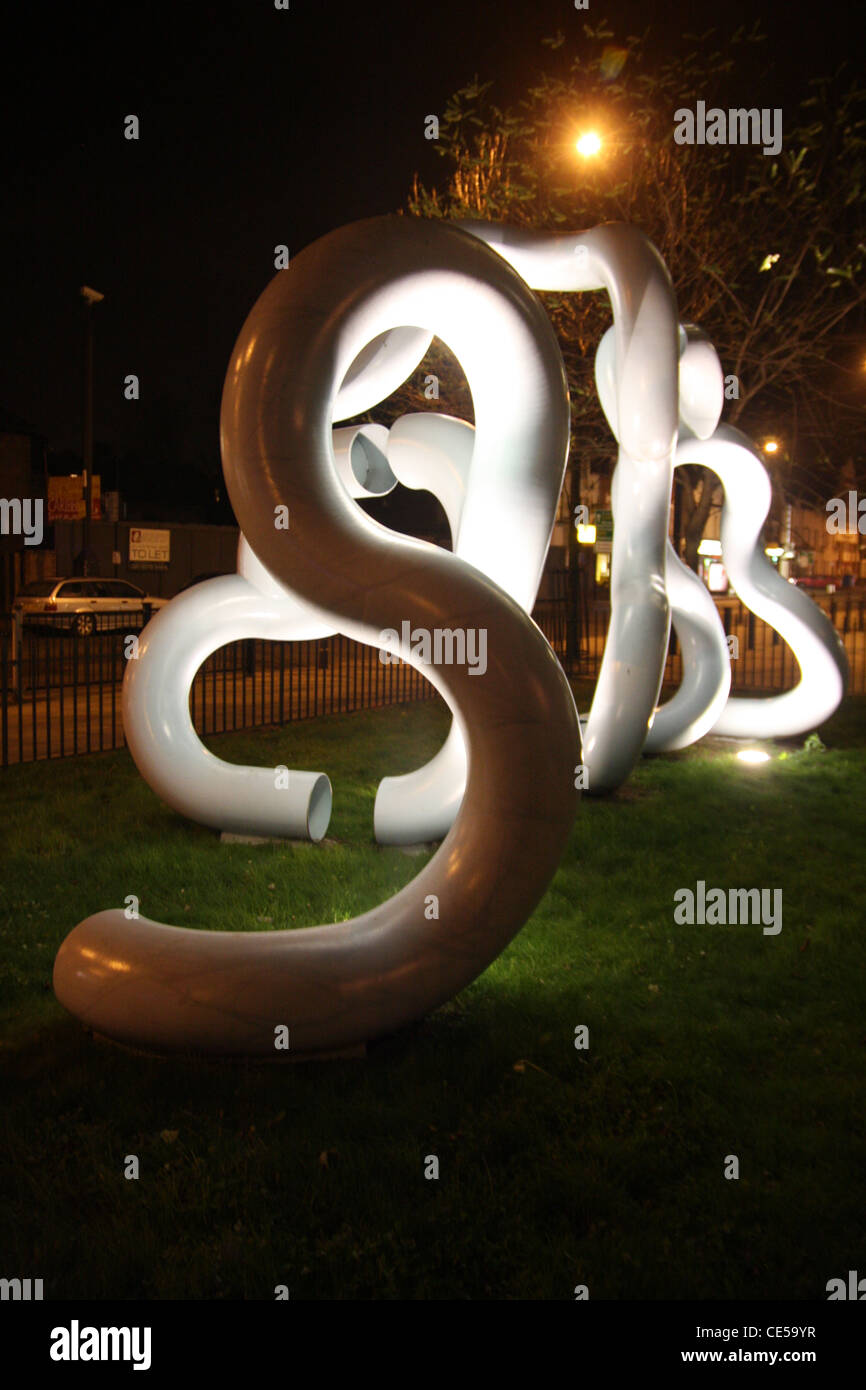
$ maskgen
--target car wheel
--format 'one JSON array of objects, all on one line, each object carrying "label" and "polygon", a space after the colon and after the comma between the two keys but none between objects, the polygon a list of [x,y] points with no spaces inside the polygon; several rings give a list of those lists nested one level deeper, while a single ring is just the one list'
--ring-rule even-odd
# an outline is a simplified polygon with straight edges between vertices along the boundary
[{"label": "car wheel", "polygon": [[92,615],[88,614],[79,614],[75,616],[74,628],[77,635],[85,638],[91,636],[94,630],[94,619]]}]

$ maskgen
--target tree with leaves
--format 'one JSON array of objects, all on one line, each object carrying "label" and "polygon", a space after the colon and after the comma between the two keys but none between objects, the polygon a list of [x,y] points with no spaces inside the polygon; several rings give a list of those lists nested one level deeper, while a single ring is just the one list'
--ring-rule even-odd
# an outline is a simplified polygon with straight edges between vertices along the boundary
[{"label": "tree with leaves", "polygon": [[[407,213],[453,220],[471,217],[545,230],[576,230],[614,219],[637,224],[655,243],[671,271],[682,321],[700,324],[715,344],[728,380],[726,418],[757,438],[770,433],[784,439],[786,467],[774,479],[788,501],[827,498],[842,467],[863,468],[863,396],[846,391],[842,380],[864,326],[866,247],[864,196],[866,161],[866,90],[843,70],[813,82],[797,113],[785,113],[784,144],[778,156],[765,156],[757,146],[676,144],[674,112],[702,101],[725,109],[744,105],[733,97],[753,72],[752,90],[760,90],[766,40],[758,28],[738,30],[721,48],[714,33],[684,37],[675,55],[653,55],[650,34],[620,40],[606,24],[586,26],[570,48],[561,34],[544,41],[550,56],[545,70],[514,105],[499,107],[492,82],[474,80],[452,96],[441,120],[437,148],[447,173],[437,188],[414,182]],[[611,318],[605,295],[542,293],[562,348],[572,395],[572,461],[568,505],[578,505],[585,471],[608,474],[615,450],[593,383],[594,350]],[[696,567],[697,549],[719,489],[715,475],[700,467],[678,471],[681,530],[686,561]],[[574,148],[580,132],[591,127],[602,135],[601,157],[581,162]],[[455,377],[455,362],[438,342],[420,373]],[[468,413],[466,387],[455,379],[447,396],[452,413]],[[399,407],[429,408],[419,388],[408,388]]]}]

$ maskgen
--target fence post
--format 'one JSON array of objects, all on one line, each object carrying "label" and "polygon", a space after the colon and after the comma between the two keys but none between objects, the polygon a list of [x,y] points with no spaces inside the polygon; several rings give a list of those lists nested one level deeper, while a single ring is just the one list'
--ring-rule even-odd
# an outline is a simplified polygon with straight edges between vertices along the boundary
[{"label": "fence post", "polygon": [[581,572],[581,555],[576,548],[569,557],[574,562],[565,572],[566,622],[565,669],[572,673],[580,670],[581,656],[581,642],[583,625],[583,588]]},{"label": "fence post", "polygon": [[10,638],[14,639],[14,631],[8,636],[4,629],[0,627],[0,764],[4,767],[8,766],[8,698],[9,688],[8,683]]},{"label": "fence post", "polygon": [[23,623],[20,614],[15,612],[12,618],[12,674],[11,689],[16,699],[20,704],[21,696],[21,687],[20,676],[22,659],[23,637]]}]

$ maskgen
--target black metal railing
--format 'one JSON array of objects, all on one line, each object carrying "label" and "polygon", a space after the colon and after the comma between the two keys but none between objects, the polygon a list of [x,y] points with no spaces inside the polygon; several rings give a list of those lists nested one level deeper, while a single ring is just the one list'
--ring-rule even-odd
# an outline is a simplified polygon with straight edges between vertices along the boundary
[{"label": "black metal railing", "polygon": [[[52,615],[35,614],[22,623],[0,615],[0,765],[117,748],[124,744],[121,704],[122,681],[131,649],[129,639],[139,633],[146,614],[126,611],[98,614],[91,632],[80,632],[74,624],[60,628]],[[208,735],[436,697],[432,686],[413,668],[399,662],[383,664],[377,650],[339,635],[317,642],[273,642],[256,639],[239,640],[218,650],[199,668],[190,691],[190,713],[197,732]],[[545,597],[538,602],[533,615],[571,678],[595,678],[600,670],[610,616],[609,604],[595,597],[571,598],[568,572],[545,576]],[[792,687],[800,676],[793,655],[777,633],[750,613],[737,599],[720,599],[717,604],[731,650],[733,691],[778,692]],[[866,694],[866,595],[856,591],[814,596],[842,638],[851,666],[850,692]],[[675,686],[682,678],[681,654],[673,631],[665,667],[665,683]]]},{"label": "black metal railing", "polygon": [[[39,614],[22,625],[8,617],[0,618],[0,764],[12,763],[111,749],[124,745],[121,711],[122,680],[132,651],[127,639],[138,635],[141,621],[130,621],[130,614],[101,615],[92,632],[81,635],[73,625],[61,627]],[[190,714],[199,734],[218,733],[436,697],[432,686],[413,668],[400,662],[383,664],[377,650],[340,635],[313,642],[273,642],[250,638],[223,646],[202,664],[190,689]]]},{"label": "black metal railing", "polygon": [[[794,687],[799,678],[799,667],[790,649],[775,630],[754,615],[738,598],[719,598],[717,606],[731,654],[732,690],[775,694]],[[571,677],[595,678],[599,673],[610,620],[610,603],[594,597],[577,601],[559,596],[538,602],[533,615]],[[849,694],[866,694],[866,593],[856,590],[831,595],[813,594],[808,595],[825,613],[843,641],[850,671]],[[673,628],[665,665],[665,684],[678,684],[682,678],[682,658]]]}]

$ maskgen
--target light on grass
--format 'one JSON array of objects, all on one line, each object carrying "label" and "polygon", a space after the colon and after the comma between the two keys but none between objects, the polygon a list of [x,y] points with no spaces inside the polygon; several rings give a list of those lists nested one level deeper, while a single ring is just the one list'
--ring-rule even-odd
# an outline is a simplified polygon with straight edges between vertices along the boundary
[{"label": "light on grass", "polygon": [[770,755],[764,751],[757,749],[743,749],[737,753],[737,759],[742,762],[751,765],[764,763],[770,760]]}]

